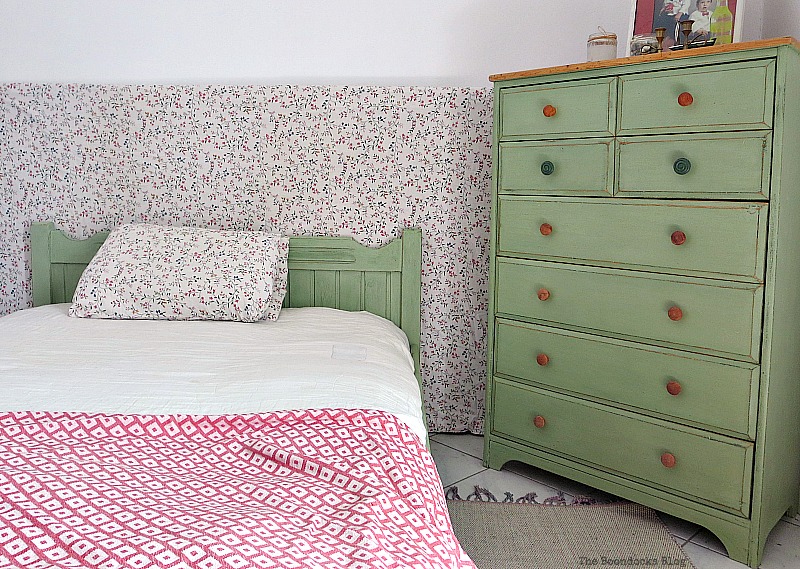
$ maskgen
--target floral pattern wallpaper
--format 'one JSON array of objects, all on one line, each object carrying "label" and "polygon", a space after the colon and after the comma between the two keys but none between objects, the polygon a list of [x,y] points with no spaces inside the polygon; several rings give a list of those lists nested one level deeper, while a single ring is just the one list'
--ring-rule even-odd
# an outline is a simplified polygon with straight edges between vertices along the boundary
[{"label": "floral pattern wallpaper", "polygon": [[269,226],[291,235],[350,235],[368,246],[379,246],[398,236],[404,227],[423,228],[422,369],[429,426],[432,432],[482,431],[487,325],[489,211],[490,207],[492,95],[490,89],[347,86],[150,86],[59,84],[2,84],[0,94],[0,316],[31,305],[29,223],[48,220],[78,239],[125,223],[138,222],[217,228],[257,229]]}]

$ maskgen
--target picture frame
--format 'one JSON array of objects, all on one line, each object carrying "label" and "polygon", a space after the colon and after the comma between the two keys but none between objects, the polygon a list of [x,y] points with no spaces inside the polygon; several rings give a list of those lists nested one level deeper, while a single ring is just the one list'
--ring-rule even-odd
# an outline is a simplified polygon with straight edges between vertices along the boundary
[{"label": "picture frame", "polygon": [[[655,28],[666,27],[663,49],[667,51],[674,45],[683,45],[683,39],[678,22],[685,20],[695,20],[689,38],[689,43],[695,42],[695,45],[704,45],[716,40],[716,44],[726,43],[713,31],[709,29],[714,10],[726,4],[733,20],[730,25],[729,36],[732,42],[739,42],[741,38],[743,8],[745,0],[695,0],[632,0],[628,39],[626,43],[626,56],[631,55],[630,42],[635,35],[652,34]],[[724,18],[719,18],[724,30]],[[701,2],[708,6],[700,6]]]}]

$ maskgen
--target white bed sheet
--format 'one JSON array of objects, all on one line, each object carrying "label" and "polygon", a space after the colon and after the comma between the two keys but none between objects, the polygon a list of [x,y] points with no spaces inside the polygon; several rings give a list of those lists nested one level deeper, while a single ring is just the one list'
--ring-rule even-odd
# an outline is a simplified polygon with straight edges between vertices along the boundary
[{"label": "white bed sheet", "polygon": [[71,411],[130,414],[237,414],[313,408],[379,409],[393,414],[408,424],[425,442],[426,428],[421,409],[421,396],[405,334],[389,321],[366,312],[348,312],[324,308],[282,309],[278,321],[253,323],[194,321],[109,320],[72,318],[67,315],[69,304],[57,304],[19,311],[0,318],[0,411]]}]

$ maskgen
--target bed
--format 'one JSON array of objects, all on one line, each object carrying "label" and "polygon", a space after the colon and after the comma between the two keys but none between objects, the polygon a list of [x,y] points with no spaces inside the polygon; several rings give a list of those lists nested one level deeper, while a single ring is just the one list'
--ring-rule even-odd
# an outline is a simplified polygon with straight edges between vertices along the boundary
[{"label": "bed", "polygon": [[72,318],[66,313],[82,274],[108,235],[103,233],[86,240],[73,240],[49,223],[32,224],[31,251],[34,307],[0,318],[0,385],[4,394],[0,417],[0,567],[473,567],[452,532],[439,477],[427,448],[419,370],[419,329],[421,241],[420,230],[405,230],[401,238],[380,249],[371,249],[341,237],[292,237],[289,242],[288,281],[280,316],[273,322],[158,321]]}]

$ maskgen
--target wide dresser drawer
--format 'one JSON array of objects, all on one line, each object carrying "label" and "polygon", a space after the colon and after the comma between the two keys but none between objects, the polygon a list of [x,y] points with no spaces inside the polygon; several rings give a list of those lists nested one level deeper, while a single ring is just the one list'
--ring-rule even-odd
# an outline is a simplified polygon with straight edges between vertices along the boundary
[{"label": "wide dresser drawer", "polygon": [[727,198],[761,200],[767,199],[769,192],[771,145],[771,131],[758,131],[751,133],[688,135],[678,135],[658,137],[633,137],[620,139],[618,155],[619,170],[617,194],[621,196],[672,197],[690,198],[711,196],[715,199]]},{"label": "wide dresser drawer", "polygon": [[738,437],[753,438],[755,433],[755,409],[760,368],[756,365],[649,346],[498,318],[495,332],[494,373],[579,395],[594,398],[600,402],[614,405]]},{"label": "wide dresser drawer", "polygon": [[501,102],[500,129],[500,138],[517,137],[535,137],[580,135],[581,136],[613,136],[613,118],[611,111],[616,100],[616,80],[611,78],[586,81],[572,81],[566,84],[558,83],[535,86],[503,89],[500,95]]},{"label": "wide dresser drawer", "polygon": [[598,332],[632,340],[757,362],[759,355],[763,286],[753,283],[743,283],[661,275],[632,271],[503,258],[498,258],[496,265],[496,313],[500,316],[524,318],[582,331]]},{"label": "wide dresser drawer", "polygon": [[619,78],[621,98],[618,135],[647,134],[655,131],[686,132],[702,132],[728,130],[768,129],[772,127],[775,65],[773,60],[759,60],[750,62],[719,65],[712,69],[707,67],[687,68],[678,74],[672,71],[625,75]]},{"label": "wide dresser drawer", "polygon": [[554,194],[611,195],[613,179],[613,139],[591,139],[590,141],[576,140],[566,140],[555,142],[525,143],[513,142],[500,144],[500,152],[498,191],[502,193],[508,192],[546,194]]},{"label": "wide dresser drawer", "polygon": [[550,260],[642,268],[664,272],[680,272],[702,276],[763,282],[766,244],[767,205],[762,203],[677,201],[664,202],[639,200],[500,196],[498,200],[499,221],[498,254],[528,256]]},{"label": "wide dresser drawer", "polygon": [[614,472],[658,488],[665,488],[677,494],[744,516],[749,515],[753,452],[752,443],[688,428],[677,428],[666,423],[531,387],[525,387],[497,378],[494,383],[494,411],[493,432],[571,458]]}]

